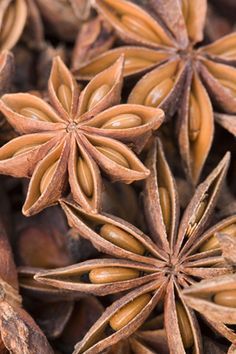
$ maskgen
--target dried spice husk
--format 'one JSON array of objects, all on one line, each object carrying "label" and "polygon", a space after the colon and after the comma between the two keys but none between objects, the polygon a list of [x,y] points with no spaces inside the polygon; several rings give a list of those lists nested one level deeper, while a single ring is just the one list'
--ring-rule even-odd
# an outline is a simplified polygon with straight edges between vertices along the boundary
[{"label": "dried spice husk", "polygon": [[4,0],[1,2],[0,13],[0,46],[1,50],[9,50],[14,47],[14,46],[20,37],[23,31],[26,22],[27,16],[27,4],[25,0]]},{"label": "dried spice husk", "polygon": [[[54,286],[60,289],[68,289],[75,292],[80,291],[87,294],[107,295],[126,290],[126,294],[122,296],[106,309],[103,314],[85,336],[83,340],[76,345],[74,353],[98,353],[113,345],[131,336],[142,324],[160,303],[164,302],[164,317],[166,334],[170,351],[185,353],[190,348],[197,353],[202,353],[201,332],[195,314],[186,304],[182,295],[182,289],[196,282],[196,279],[214,278],[220,275],[231,274],[233,270],[231,266],[226,263],[219,249],[206,252],[199,252],[200,245],[212,236],[211,231],[205,231],[217,200],[229,163],[228,153],[202,184],[200,184],[186,209],[180,222],[179,217],[178,197],[174,179],[169,168],[160,143],[155,141],[150,150],[146,163],[151,172],[145,183],[144,198],[147,219],[154,242],[132,225],[121,219],[104,213],[96,214],[89,214],[70,201],[60,201],[67,216],[70,227],[77,228],[81,236],[91,241],[94,246],[102,253],[111,256],[107,258],[98,258],[67,267],[42,272],[35,275],[36,280],[46,285]],[[227,338],[231,338],[223,329],[219,327],[219,332]],[[186,336],[180,323],[181,317],[187,332]],[[213,321],[210,325],[218,327]],[[230,222],[224,220],[222,225]],[[137,312],[133,309],[137,306]]]},{"label": "dried spice husk", "polygon": [[48,343],[46,338],[29,314],[21,307],[21,297],[19,294],[19,290],[17,278],[17,274],[10,247],[3,225],[1,222],[1,231],[0,236],[2,257],[1,258],[1,272],[0,276],[1,280],[1,290],[0,313],[0,329],[2,341],[8,350],[15,353],[54,353]]},{"label": "dried spice husk", "polygon": [[49,2],[44,0],[37,0],[36,2],[42,15],[46,22],[48,29],[49,33],[53,33],[61,39],[67,41],[71,41],[75,39],[78,31],[83,21],[87,20],[90,15],[90,0],[87,1],[83,0],[68,0],[53,1]]},{"label": "dried spice husk", "polygon": [[59,57],[53,59],[53,64],[49,80],[49,97],[53,108],[43,100],[33,95],[21,93],[3,96],[0,103],[1,109],[12,126],[21,134],[25,134],[11,141],[0,149],[0,173],[9,174],[19,177],[31,177],[23,212],[27,216],[35,214],[46,207],[55,203],[65,192],[68,182],[74,199],[87,210],[96,210],[100,207],[101,193],[101,180],[99,166],[112,181],[121,181],[127,183],[146,178],[149,173],[147,169],[136,156],[125,144],[132,144],[139,153],[143,147],[142,136],[146,139],[161,125],[165,114],[159,109],[135,105],[126,104],[118,105],[121,93],[123,58],[119,58],[115,64],[94,78],[81,93],[73,77]]},{"label": "dried spice husk", "polygon": [[[123,47],[110,50],[82,65],[76,72],[77,77],[87,79],[95,75],[97,71],[110,65],[122,50],[125,56],[124,71],[126,76],[149,71],[136,85],[129,95],[133,103],[139,103],[145,96],[150,96],[144,104],[162,107],[167,113],[167,117],[172,115],[178,110],[179,143],[181,156],[186,174],[193,184],[197,185],[200,176],[211,147],[214,133],[213,126],[213,116],[211,104],[208,95],[209,94],[213,102],[225,112],[235,113],[235,99],[223,81],[233,80],[235,69],[231,66],[235,64],[235,56],[233,49],[235,45],[236,37],[234,33],[225,36],[208,45],[195,49],[195,45],[202,40],[207,7],[207,2],[203,0],[192,2],[188,0],[178,2],[174,0],[164,1],[154,0],[147,4],[147,11],[128,1],[123,0],[118,3],[107,0],[103,1],[95,0],[95,7],[113,27],[117,33],[127,45]],[[200,120],[197,113],[190,113],[189,92],[194,85],[196,80],[201,80],[198,86],[201,86],[203,105],[207,106],[206,114],[207,128],[201,122],[205,123],[205,119]],[[176,80],[176,75],[160,80],[162,68],[169,65],[179,58],[181,68],[187,67],[190,75],[184,75],[181,80]],[[206,131],[206,134],[195,134],[194,143],[192,142],[193,138],[187,135],[189,115],[191,115],[192,129],[196,128],[201,131]],[[215,73],[209,73],[208,62],[215,67],[219,67],[222,82],[220,83]],[[225,122],[220,125],[227,128],[227,119],[222,118]],[[191,150],[195,150],[198,152],[193,154]],[[138,46],[128,46],[134,44]]]},{"label": "dried spice husk", "polygon": [[[183,291],[183,295],[188,305],[201,313],[212,321],[216,322],[216,329],[217,327],[217,323],[231,324],[235,324],[236,319],[235,314],[235,309],[233,301],[234,297],[236,281],[235,274],[232,274],[219,277],[212,279],[202,281]],[[231,334],[235,337],[235,333],[231,330]]]},{"label": "dried spice husk", "polygon": [[[80,64],[91,59],[104,52],[111,48],[116,38],[111,27],[101,16],[98,16],[83,24],[78,34],[73,50],[71,62],[72,70],[77,68]],[[75,70],[74,74],[77,72]]]},{"label": "dried spice husk", "polygon": [[225,114],[219,113],[215,113],[214,116],[218,124],[219,124],[225,129],[235,136],[236,136],[236,116],[234,115]]}]

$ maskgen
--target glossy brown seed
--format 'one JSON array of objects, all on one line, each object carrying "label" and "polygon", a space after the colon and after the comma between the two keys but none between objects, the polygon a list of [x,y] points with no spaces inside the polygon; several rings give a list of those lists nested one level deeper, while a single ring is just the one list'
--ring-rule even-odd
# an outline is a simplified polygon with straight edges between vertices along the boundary
[{"label": "glossy brown seed", "polygon": [[189,319],[188,318],[187,314],[182,304],[178,301],[177,303],[176,301],[176,307],[178,322],[179,328],[181,335],[183,343],[185,349],[188,349],[192,347],[194,343],[194,340],[192,331]]},{"label": "glossy brown seed", "polygon": [[174,81],[170,78],[166,78],[166,79],[159,83],[153,88],[152,89],[147,96],[144,102],[145,105],[148,106],[157,107],[164,99],[168,94],[172,88],[174,83]]},{"label": "glossy brown seed", "polygon": [[195,141],[197,138],[199,134],[201,126],[201,115],[199,106],[197,101],[193,94],[190,95],[189,114],[189,122],[188,126],[189,132],[189,138],[191,142]]},{"label": "glossy brown seed", "polygon": [[182,0],[182,11],[185,21],[188,17],[189,9],[189,5],[188,0]]},{"label": "glossy brown seed", "polygon": [[236,290],[234,289],[232,290],[226,290],[218,292],[214,297],[214,302],[219,305],[229,307],[236,308]]},{"label": "glossy brown seed", "polygon": [[94,269],[89,273],[89,278],[91,282],[91,283],[98,284],[110,283],[115,282],[129,280],[139,277],[139,271],[134,269],[119,267],[106,267],[102,268]]},{"label": "glossy brown seed", "polygon": [[[200,247],[199,251],[202,252],[204,252],[219,248],[220,247],[219,242],[216,236],[214,235],[213,235]],[[233,236],[235,236],[236,238],[236,224],[232,224],[220,230],[219,231],[219,232]]]},{"label": "glossy brown seed", "polygon": [[3,19],[3,22],[1,28],[0,40],[2,43],[6,39],[9,34],[10,31],[13,26],[15,18],[15,7],[13,2],[7,9]]},{"label": "glossy brown seed", "polygon": [[145,249],[143,245],[130,234],[116,226],[110,224],[106,224],[101,227],[100,231],[100,235],[104,238],[117,246],[118,246],[128,251],[132,252],[136,254],[143,255],[145,251]]},{"label": "glossy brown seed", "polygon": [[163,187],[161,187],[157,190],[159,190],[159,195],[161,208],[162,210],[163,220],[165,224],[167,233],[169,231],[171,223],[171,203],[170,196],[167,189]]},{"label": "glossy brown seed", "polygon": [[128,114],[121,114],[115,117],[111,118],[100,127],[103,129],[126,129],[136,127],[141,125],[142,124],[142,120],[138,115],[134,114],[130,114],[126,113]]},{"label": "glossy brown seed", "polygon": [[45,121],[50,121],[50,118],[43,112],[35,108],[31,107],[25,107],[20,110],[20,114],[34,120]]},{"label": "glossy brown seed", "polygon": [[97,146],[95,147],[104,155],[111,160],[122,166],[126,168],[129,168],[129,164],[125,157],[120,153],[117,151],[116,151],[109,147]]},{"label": "glossy brown seed", "polygon": [[86,162],[84,159],[80,158],[78,159],[77,170],[77,174],[80,187],[87,197],[91,197],[93,195],[94,187],[92,175],[87,163]]},{"label": "glossy brown seed", "polygon": [[88,110],[92,109],[95,105],[101,101],[110,90],[110,86],[107,84],[103,84],[94,91],[91,96],[88,102],[87,108]]},{"label": "glossy brown seed", "polygon": [[140,18],[132,16],[133,15],[124,15],[121,17],[121,21],[124,26],[132,32],[137,33],[142,37],[150,41],[156,42],[159,43],[161,42],[160,38],[158,36],[147,23]]},{"label": "glossy brown seed", "polygon": [[27,152],[36,147],[40,145],[38,144],[32,144],[25,146],[17,150],[13,155],[14,157],[22,154]]},{"label": "glossy brown seed", "polygon": [[110,318],[110,322],[109,323],[113,330],[117,331],[124,327],[125,326],[135,318],[143,309],[148,303],[151,299],[151,295],[149,294],[143,294],[138,297],[131,302],[126,305],[122,308],[114,315]]},{"label": "glossy brown seed", "polygon": [[56,161],[47,169],[41,179],[40,184],[40,190],[41,194],[45,191],[50,182],[57,167],[58,161]]},{"label": "glossy brown seed", "polygon": [[71,91],[69,87],[67,85],[61,84],[58,89],[57,94],[58,98],[64,109],[68,112],[70,112],[71,107],[72,97]]}]

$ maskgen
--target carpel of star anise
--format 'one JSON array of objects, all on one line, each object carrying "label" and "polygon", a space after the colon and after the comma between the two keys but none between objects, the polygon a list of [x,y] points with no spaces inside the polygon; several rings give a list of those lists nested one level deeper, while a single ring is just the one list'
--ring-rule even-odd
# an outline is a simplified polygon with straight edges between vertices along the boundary
[{"label": "carpel of star anise", "polygon": [[52,354],[53,352],[49,345],[45,336],[30,316],[22,307],[22,299],[19,293],[19,289],[17,277],[17,273],[7,236],[2,222],[1,221],[0,238],[1,249],[0,266],[0,331],[1,335],[0,346],[3,351],[9,350],[10,352],[18,354],[34,354],[39,353]]},{"label": "carpel of star anise", "polygon": [[99,208],[101,195],[101,180],[99,168],[113,181],[121,181],[127,183],[146,178],[149,174],[148,170],[126,144],[131,144],[138,152],[142,149],[146,140],[162,123],[165,114],[160,109],[130,104],[119,104],[122,85],[122,78],[123,58],[121,57],[110,67],[96,76],[91,81],[82,91],[69,71],[60,58],[56,57],[53,63],[48,85],[50,105],[38,97],[25,93],[12,94],[4,95],[0,102],[0,108],[9,122],[22,136],[12,140],[0,149],[0,173],[7,174],[18,177],[31,177],[28,191],[25,203],[23,207],[23,213],[28,216],[36,213],[48,206],[56,203],[63,194],[69,182],[71,192],[75,201],[85,209],[90,210],[95,210]]},{"label": "carpel of star anise", "polygon": [[[91,260],[67,267],[37,274],[35,278],[44,284],[54,286],[60,289],[65,289],[98,295],[114,294],[126,290],[125,294],[108,307],[100,318],[89,331],[81,342],[76,345],[74,354],[84,353],[89,354],[101,352],[108,347],[132,335],[155,310],[158,304],[163,304],[164,322],[170,353],[183,353],[188,352],[203,353],[200,328],[195,313],[185,304],[181,290],[202,279],[215,277],[232,273],[232,266],[226,263],[219,247],[214,247],[204,251],[205,246],[218,230],[235,223],[236,216],[226,219],[206,230],[215,206],[229,163],[229,153],[225,156],[204,182],[200,184],[185,210],[180,222],[177,190],[160,143],[155,142],[150,149],[146,164],[152,173],[145,181],[144,199],[145,203],[145,212],[153,240],[136,228],[123,220],[104,213],[98,214],[93,214],[86,212],[73,203],[66,201],[60,201],[67,216],[70,226],[78,229],[81,236],[87,238],[102,253],[107,254],[111,257]],[[222,324],[211,321],[210,326],[231,341],[235,340],[235,335],[230,329],[225,333],[222,329]]]},{"label": "carpel of star anise", "polygon": [[[129,103],[136,103],[154,107],[158,106],[164,109],[167,117],[172,115],[178,108],[178,137],[180,151],[187,177],[196,185],[211,147],[214,133],[214,120],[212,104],[220,111],[231,113],[236,113],[236,69],[229,65],[235,64],[236,54],[235,49],[236,37],[235,33],[223,37],[211,44],[198,48],[194,46],[202,40],[207,6],[206,0],[195,1],[187,0],[171,0],[167,2],[163,0],[151,0],[148,5],[149,12],[128,1],[123,0],[116,2],[109,0],[95,0],[95,5],[97,9],[112,26],[127,45],[106,52],[84,64],[74,73],[79,77],[89,78],[95,74],[100,67],[105,68],[113,62],[123,52],[125,56],[124,72],[126,76],[148,72],[137,82],[129,96]],[[235,129],[230,129],[227,119],[222,114],[221,119],[215,120],[235,135]]]}]

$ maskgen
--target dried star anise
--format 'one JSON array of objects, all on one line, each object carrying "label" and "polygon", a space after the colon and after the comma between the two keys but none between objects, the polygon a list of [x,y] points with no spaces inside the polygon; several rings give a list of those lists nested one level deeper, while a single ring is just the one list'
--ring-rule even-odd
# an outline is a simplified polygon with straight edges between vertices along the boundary
[{"label": "dried star anise", "polygon": [[[218,276],[232,273],[232,266],[225,261],[216,238],[216,232],[232,234],[235,229],[236,215],[227,218],[207,229],[212,214],[229,165],[229,153],[225,156],[204,182],[199,185],[179,222],[179,209],[177,192],[174,180],[167,163],[160,143],[155,142],[150,149],[146,163],[151,172],[150,176],[145,180],[144,200],[146,204],[144,208],[151,233],[152,239],[136,228],[123,220],[104,213],[98,214],[92,214],[83,210],[73,203],[68,201],[60,201],[67,216],[69,224],[73,227],[78,229],[81,236],[89,239],[101,253],[107,254],[111,257],[90,260],[74,265],[37,274],[35,278],[44,284],[72,291],[79,291],[96,295],[119,294],[119,299],[106,309],[100,318],[88,332],[82,341],[75,346],[74,354],[84,353],[92,354],[101,352],[109,346],[114,345],[120,341],[131,336],[144,322],[150,316],[155,318],[155,312],[158,306],[163,307],[164,317],[164,327],[166,332],[170,353],[183,353],[188,352],[203,353],[201,333],[195,313],[188,307],[182,295],[182,290],[199,281],[208,278],[213,279]],[[232,342],[236,340],[235,334],[221,322],[217,322],[207,319],[206,321],[218,332]],[[125,295],[121,297],[121,291],[126,291]]]},{"label": "dried star anise", "polygon": [[[107,0],[95,0],[96,8],[115,29],[118,34],[127,44],[134,44],[138,46],[124,46],[108,51],[84,64],[75,72],[78,77],[89,78],[112,63],[124,52],[125,57],[124,72],[126,76],[150,71],[140,79],[129,95],[129,103],[136,103],[154,107],[159,106],[164,109],[167,116],[171,116],[178,108],[177,102],[180,100],[178,132],[179,148],[187,175],[193,183],[197,184],[202,169],[211,147],[214,133],[214,119],[211,99],[216,108],[228,113],[236,113],[236,69],[229,65],[235,63],[236,55],[235,49],[236,39],[235,32],[223,37],[211,44],[196,49],[196,44],[202,40],[207,6],[206,0],[195,1],[187,0],[150,0],[149,9],[153,17],[141,7],[124,0],[117,1]],[[235,117],[234,120],[234,128],[230,128],[227,117],[222,115],[215,120],[226,129],[235,135]]]},{"label": "dried star anise", "polygon": [[52,354],[53,352],[45,336],[30,316],[22,307],[22,299],[19,293],[19,288],[17,278],[17,273],[10,247],[2,221],[1,220],[0,233],[1,254],[0,261],[0,330],[1,336],[0,343],[1,353],[11,352],[17,354],[37,354],[41,353],[48,354]]},{"label": "dried star anise", "polygon": [[99,74],[81,91],[75,80],[61,59],[58,57],[54,59],[48,85],[49,96],[52,107],[40,98],[31,94],[23,93],[4,95],[0,102],[0,108],[11,125],[20,133],[24,135],[12,140],[0,149],[0,173],[7,174],[18,177],[31,177],[27,196],[23,209],[23,213],[28,216],[36,213],[44,208],[57,202],[66,189],[68,182],[74,199],[79,205],[88,210],[97,210],[100,204],[101,190],[101,179],[98,166],[114,181],[121,181],[127,183],[146,178],[149,174],[148,170],[130,149],[124,144],[131,144],[137,151],[141,150],[146,140],[162,123],[164,114],[160,109],[130,104],[119,104],[122,84],[123,57],[119,58],[112,66]]}]

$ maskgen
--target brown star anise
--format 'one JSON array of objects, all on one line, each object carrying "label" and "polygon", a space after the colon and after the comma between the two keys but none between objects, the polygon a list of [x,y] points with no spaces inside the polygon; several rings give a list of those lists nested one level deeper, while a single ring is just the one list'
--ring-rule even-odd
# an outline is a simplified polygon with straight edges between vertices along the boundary
[{"label": "brown star anise", "polygon": [[[100,318],[88,332],[82,341],[76,345],[74,354],[84,353],[91,354],[101,352],[106,348],[130,336],[140,327],[149,316],[155,316],[158,306],[163,306],[165,328],[168,342],[171,353],[183,353],[188,352],[203,353],[200,328],[195,314],[187,305],[182,295],[182,289],[186,288],[202,279],[215,277],[232,273],[232,266],[225,262],[220,248],[215,239],[215,232],[231,233],[231,228],[235,227],[236,219],[235,215],[225,219],[206,230],[213,212],[229,163],[229,153],[225,156],[204,182],[199,185],[179,222],[179,209],[177,192],[174,180],[167,163],[160,143],[155,142],[151,148],[146,163],[151,172],[150,176],[146,179],[144,192],[145,212],[153,240],[136,228],[123,220],[104,213],[98,214],[87,213],[76,205],[68,201],[60,201],[67,216],[70,225],[78,229],[81,236],[88,238],[100,252],[108,254],[110,258],[101,258],[54,270],[42,272],[34,277],[39,281],[58,288],[98,295],[116,294],[126,290],[126,293],[108,307]],[[214,329],[231,341],[236,341],[236,336],[229,328],[225,329],[222,323],[207,320]]]},{"label": "brown star anise", "polygon": [[28,313],[25,310],[22,306],[22,299],[19,293],[19,287],[17,277],[17,273],[12,254],[3,223],[1,219],[0,224],[0,243],[1,247],[0,268],[0,332],[1,336],[0,341],[0,349],[1,353],[8,353],[8,349],[10,353],[20,354],[24,353],[27,354],[52,354],[53,352],[45,336]]},{"label": "brown star anise", "polygon": [[52,107],[40,98],[31,94],[23,93],[4,95],[0,102],[0,108],[11,125],[20,133],[25,135],[12,140],[0,149],[0,173],[7,174],[18,177],[32,177],[23,209],[23,213],[28,216],[36,213],[44,208],[57,202],[62,195],[68,182],[74,199],[85,209],[95,210],[99,207],[101,194],[101,180],[98,166],[114,181],[121,181],[127,183],[146,178],[149,174],[148,170],[125,144],[131,144],[139,152],[151,132],[159,127],[163,120],[164,113],[159,109],[139,105],[127,104],[119,105],[122,83],[123,57],[119,58],[112,66],[99,74],[81,91],[75,80],[61,59],[58,57],[54,59],[48,86],[49,96]]},{"label": "brown star anise", "polygon": [[26,22],[27,16],[27,5],[25,0],[2,0],[0,4],[0,50],[7,49],[11,49],[16,43],[20,37],[23,31]]},{"label": "brown star anise", "polygon": [[[196,44],[202,40],[207,6],[207,0],[194,1],[190,0],[151,0],[148,4],[151,15],[140,7],[127,1],[95,0],[96,8],[115,29],[118,34],[126,43],[139,45],[119,47],[104,53],[96,58],[82,65],[76,72],[78,77],[89,78],[115,61],[122,52],[125,56],[124,72],[126,76],[150,71],[140,79],[131,92],[129,98],[129,103],[136,103],[154,107],[160,106],[170,117],[177,110],[180,99],[178,133],[179,146],[185,170],[193,183],[197,184],[202,169],[211,147],[214,133],[214,120],[212,104],[210,98],[217,108],[227,113],[236,113],[236,69],[229,65],[235,63],[236,55],[235,47],[236,43],[236,34],[232,33],[208,45],[196,49]],[[230,120],[234,127],[230,129],[227,117],[221,115],[217,122],[234,134],[236,129],[235,118]]]}]

